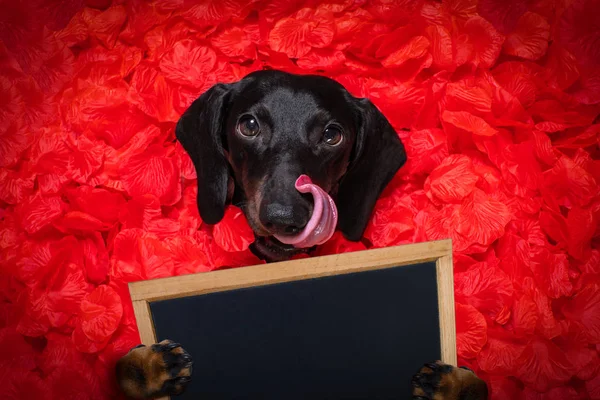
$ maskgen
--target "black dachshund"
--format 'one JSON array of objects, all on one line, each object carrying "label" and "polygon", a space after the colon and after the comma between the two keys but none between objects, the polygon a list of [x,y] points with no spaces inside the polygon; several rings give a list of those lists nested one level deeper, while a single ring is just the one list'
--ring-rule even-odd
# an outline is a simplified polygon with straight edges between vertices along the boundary
[{"label": "black dachshund", "polygon": [[294,185],[298,177],[305,174],[334,199],[339,215],[337,228],[350,240],[356,241],[360,239],[371,215],[375,203],[381,192],[406,160],[404,146],[388,121],[368,99],[356,99],[335,81],[321,76],[302,76],[269,70],[255,72],[236,83],[215,85],[192,104],[176,126],[177,138],[189,154],[196,168],[198,180],[198,207],[204,223],[215,224],[222,219],[226,205],[230,201],[242,207],[257,238],[253,249],[258,256],[268,261],[283,260],[304,249],[284,244],[277,239],[296,234],[304,228],[310,220],[313,204],[311,197],[300,193]]},{"label": "black dachshund", "polygon": [[[357,241],[361,238],[379,195],[406,160],[404,146],[388,121],[368,99],[355,98],[340,84],[326,77],[311,75],[297,75],[271,70],[254,72],[237,83],[215,85],[192,104],[177,124],[176,135],[195,165],[198,181],[198,208],[204,223],[215,224],[222,219],[226,205],[230,202],[242,208],[257,238],[252,251],[267,261],[284,260],[299,252],[305,252],[328,238],[336,227],[350,240]],[[182,392],[191,375],[191,358],[178,344],[165,341],[151,346],[138,346],[119,361],[116,372],[119,382],[126,395],[137,398],[149,398]],[[487,386],[470,371],[436,362],[425,365],[413,378],[413,399],[470,400],[487,398]]]}]

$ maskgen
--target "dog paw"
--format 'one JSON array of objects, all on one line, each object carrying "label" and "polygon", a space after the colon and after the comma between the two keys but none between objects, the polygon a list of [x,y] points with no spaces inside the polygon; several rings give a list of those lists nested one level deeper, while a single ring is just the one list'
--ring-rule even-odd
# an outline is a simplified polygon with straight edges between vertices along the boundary
[{"label": "dog paw", "polygon": [[192,367],[192,358],[180,345],[169,340],[165,340],[159,343],[148,346],[141,345],[134,348],[117,363],[116,373],[120,387],[127,396],[138,399],[145,399],[181,394],[191,379]]},{"label": "dog paw", "polygon": [[471,370],[464,368],[457,368],[438,361],[437,362],[425,364],[418,373],[414,375],[412,380],[413,392],[413,400],[486,400],[488,395],[486,383],[478,378]]}]

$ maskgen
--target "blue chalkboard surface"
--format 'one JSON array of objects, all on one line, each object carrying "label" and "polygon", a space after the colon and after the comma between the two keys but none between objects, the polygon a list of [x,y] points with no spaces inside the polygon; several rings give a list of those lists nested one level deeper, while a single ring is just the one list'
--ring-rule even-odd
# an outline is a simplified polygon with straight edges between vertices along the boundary
[{"label": "blue chalkboard surface", "polygon": [[418,264],[293,281],[159,301],[149,302],[157,340],[170,339],[180,343],[194,358],[193,379],[181,399],[259,399],[263,400],[324,399],[395,399],[408,397],[411,391],[410,379],[423,363],[441,358],[440,329],[435,261]]}]

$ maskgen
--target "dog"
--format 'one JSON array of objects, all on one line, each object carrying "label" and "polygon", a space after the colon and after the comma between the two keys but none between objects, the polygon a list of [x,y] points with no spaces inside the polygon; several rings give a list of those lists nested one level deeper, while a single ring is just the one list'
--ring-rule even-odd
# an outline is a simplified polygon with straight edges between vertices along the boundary
[{"label": "dog", "polygon": [[[377,199],[396,173],[407,160],[404,146],[390,123],[370,100],[352,96],[340,83],[326,77],[315,75],[299,75],[273,70],[255,71],[236,83],[215,85],[193,102],[176,124],[176,137],[191,158],[197,173],[199,214],[206,224],[217,224],[223,217],[227,204],[231,203],[241,207],[256,237],[251,251],[268,262],[285,260],[300,252],[310,252],[317,245],[327,240],[337,227],[348,240],[357,241],[362,237]],[[124,393],[133,398],[143,399],[181,393],[191,378],[192,358],[179,344],[166,340],[155,345],[135,347],[117,363],[117,379]],[[413,378],[413,399],[471,400],[487,398],[487,385],[471,371],[437,362],[425,365]]]},{"label": "dog", "polygon": [[197,200],[201,219],[208,224],[217,224],[223,217],[226,205],[230,202],[241,207],[256,236],[252,251],[266,261],[283,261],[297,253],[311,251],[282,243],[278,238],[296,234],[305,227],[311,216],[313,203],[308,195],[299,193],[293,183],[304,173],[335,200],[339,217],[337,227],[349,240],[357,241],[361,238],[379,195],[406,160],[405,149],[397,134],[388,121],[368,99],[358,99],[349,94],[341,84],[325,77],[312,75],[296,75],[274,70],[264,70],[251,73],[237,83],[215,85],[196,100],[182,116],[176,127],[176,137],[191,158],[197,172],[198,192]]}]

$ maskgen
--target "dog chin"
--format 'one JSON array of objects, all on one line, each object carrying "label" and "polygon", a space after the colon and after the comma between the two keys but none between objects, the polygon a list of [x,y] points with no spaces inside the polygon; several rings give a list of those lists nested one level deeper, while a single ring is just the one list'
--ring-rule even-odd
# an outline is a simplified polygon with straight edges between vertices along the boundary
[{"label": "dog chin", "polygon": [[272,236],[256,236],[255,242],[251,245],[251,249],[254,254],[265,261],[270,262],[285,261],[297,254],[303,253],[307,253],[312,249],[300,249],[280,242]]}]

